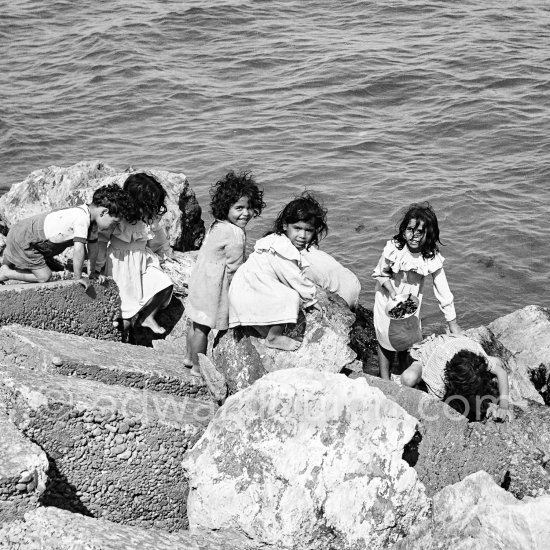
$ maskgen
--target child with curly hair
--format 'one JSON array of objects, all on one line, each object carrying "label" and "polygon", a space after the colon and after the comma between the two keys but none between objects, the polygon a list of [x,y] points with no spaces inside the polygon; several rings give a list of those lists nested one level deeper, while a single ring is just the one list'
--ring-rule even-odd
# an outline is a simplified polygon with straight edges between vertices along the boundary
[{"label": "child with curly hair", "polygon": [[[409,352],[413,362],[401,375],[400,380],[404,386],[415,387],[421,380],[425,383],[428,393],[444,401],[450,406],[471,420],[481,420],[490,414],[496,420],[513,419],[513,413],[509,406],[509,389],[508,376],[499,358],[487,356],[480,344],[464,335],[446,334],[444,335],[433,335],[413,346]],[[497,380],[498,390],[493,385],[495,376]]]},{"label": "child with curly hair", "polygon": [[73,246],[73,276],[87,289],[89,285],[89,279],[82,276],[86,254],[88,254],[89,264],[88,274],[90,279],[96,277],[95,266],[98,253],[98,231],[111,230],[121,219],[128,205],[128,195],[116,183],[98,188],[94,193],[91,203],[57,210],[41,214],[22,220],[14,225],[9,231],[3,257],[3,264],[0,269],[0,284],[9,279],[32,283],[49,281],[52,273],[47,261],[69,247]]},{"label": "child with curly hair", "polygon": [[281,350],[294,351],[300,346],[300,342],[283,334],[285,326],[297,322],[300,305],[306,308],[317,304],[316,285],[305,275],[304,270],[308,264],[302,252],[318,242],[327,232],[326,211],[312,195],[306,192],[299,197],[288,203],[278,215],[272,232],[256,242],[253,253],[237,272],[232,282],[229,293],[229,326],[233,327],[241,325],[253,327],[265,340],[266,346]]},{"label": "child with curly hair", "polygon": [[252,218],[260,215],[265,205],[263,201],[263,193],[249,172],[237,174],[231,170],[225,177],[214,184],[211,189],[211,212],[215,219],[208,232],[201,248],[189,282],[189,292],[186,313],[192,324],[187,335],[187,350],[184,365],[191,368],[191,374],[199,376],[198,353],[206,353],[208,334],[212,329],[227,330],[229,313],[228,292],[232,277],[244,260],[246,241],[245,227]]},{"label": "child with curly hair", "polygon": [[124,218],[110,235],[110,240],[106,253],[105,275],[112,276],[119,288],[121,304],[123,339],[126,340],[131,326],[142,326],[148,328],[157,334],[165,334],[165,329],[156,322],[155,314],[168,305],[172,297],[173,282],[160,266],[159,256],[151,248],[154,239],[157,243],[156,247],[159,254],[168,258],[172,253],[165,231],[157,224],[167,209],[165,202],[167,194],[162,185],[152,175],[145,173],[133,173],[124,181],[123,188],[130,198],[130,206]]}]

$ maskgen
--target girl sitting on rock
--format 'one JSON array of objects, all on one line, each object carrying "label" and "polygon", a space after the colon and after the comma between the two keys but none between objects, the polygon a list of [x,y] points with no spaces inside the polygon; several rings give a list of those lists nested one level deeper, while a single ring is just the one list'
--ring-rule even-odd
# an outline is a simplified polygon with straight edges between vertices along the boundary
[{"label": "girl sitting on rock", "polygon": [[214,184],[211,189],[211,212],[215,219],[210,228],[200,251],[189,282],[189,292],[186,313],[192,324],[187,335],[187,352],[184,362],[187,367],[191,367],[191,374],[199,376],[198,353],[206,354],[208,335],[211,329],[228,330],[228,290],[233,275],[244,260],[246,239],[245,227],[252,218],[259,216],[265,205],[263,201],[263,192],[249,173],[236,174],[231,170],[225,177]]},{"label": "girl sitting on rock", "polygon": [[302,252],[319,241],[327,233],[326,212],[312,195],[306,193],[287,204],[279,214],[275,222],[273,232],[258,240],[251,255],[235,274],[229,292],[229,327],[242,325],[251,326],[264,338],[268,347],[290,351],[298,349],[300,342],[282,334],[286,324],[297,322],[300,305],[307,307],[316,305],[316,285],[304,275],[304,268],[308,265]]},{"label": "girl sitting on rock", "polygon": [[[171,257],[171,248],[164,231],[159,225],[160,218],[167,210],[165,203],[167,193],[160,183],[150,174],[136,173],[129,176],[123,184],[123,188],[131,199],[128,214],[110,234],[106,257],[105,274],[112,277],[118,285],[121,300],[122,326],[126,339],[130,326],[142,326],[148,328],[157,334],[165,334],[165,329],[159,325],[155,317],[157,312],[168,305],[172,297],[173,282],[161,268],[159,257]],[[153,239],[156,243],[155,248],[159,256],[150,247]]]},{"label": "girl sitting on rock", "polygon": [[[428,393],[444,401],[450,406],[471,420],[480,420],[487,416],[492,416],[496,420],[505,420],[514,418],[509,405],[509,389],[508,376],[499,359],[486,354],[480,344],[464,335],[445,334],[431,336],[411,348],[410,353],[413,362],[401,375],[400,380],[404,386],[415,387],[421,380],[425,383]],[[495,376],[498,384],[498,393],[494,385]],[[496,404],[498,394],[498,407]]]}]

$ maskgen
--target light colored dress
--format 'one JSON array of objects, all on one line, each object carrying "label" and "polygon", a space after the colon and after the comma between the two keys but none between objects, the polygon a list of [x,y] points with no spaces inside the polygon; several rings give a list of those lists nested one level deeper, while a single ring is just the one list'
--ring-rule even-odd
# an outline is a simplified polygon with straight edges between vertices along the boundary
[{"label": "light colored dress", "polygon": [[217,220],[211,225],[198,255],[197,261],[190,277],[188,301],[186,311],[188,318],[197,323],[219,330],[226,330],[228,326],[229,309],[228,298],[229,286],[233,275],[244,261],[246,241],[245,232],[239,227],[227,221]]},{"label": "light colored dress", "polygon": [[[453,295],[450,290],[443,267],[444,257],[438,252],[432,259],[425,259],[420,252],[412,253],[406,245],[400,251],[394,241],[390,239],[386,244],[378,264],[374,270],[373,275],[377,282],[375,291],[374,318],[377,339],[381,347],[393,351],[403,351],[422,339],[420,319],[420,306],[422,302],[423,289],[426,276],[431,275],[433,279],[434,294],[447,322],[456,319]],[[381,285],[388,280],[392,281],[396,293],[410,293],[418,298],[420,303],[416,313],[408,319],[398,320],[391,319],[384,311],[389,300],[389,292]]]},{"label": "light colored dress", "polygon": [[422,379],[425,383],[428,389],[428,393],[440,399],[444,398],[446,393],[445,378],[445,370],[447,362],[453,358],[457,353],[464,350],[472,352],[483,357],[487,360],[490,372],[494,372],[494,366],[500,366],[501,361],[496,357],[491,357],[487,355],[479,343],[463,335],[445,334],[443,335],[433,335],[421,342],[414,345],[409,352],[412,358],[416,361],[420,363],[422,370]]},{"label": "light colored dress", "polygon": [[307,307],[317,302],[315,284],[304,275],[303,270],[307,264],[300,252],[285,235],[271,234],[258,240],[250,257],[236,272],[229,290],[229,326],[233,327],[241,325],[248,326],[260,325],[264,326],[291,323],[296,323],[298,316],[300,304]]},{"label": "light colored dress", "polygon": [[[147,244],[153,240],[157,243],[155,248],[160,255],[169,254],[170,246],[164,230],[157,226],[150,226],[141,221],[132,224],[123,220],[112,232],[106,254],[105,274],[112,277],[118,285],[121,302],[121,308],[122,318],[129,319],[137,313],[159,292],[173,285],[172,279],[161,269],[159,257]],[[171,295],[163,305],[168,305]]]},{"label": "light colored dress", "polygon": [[331,292],[335,293],[345,300],[349,307],[353,309],[357,306],[361,289],[360,281],[353,272],[341,264],[333,257],[315,246],[311,246],[308,250],[301,250],[302,257],[309,265],[304,268],[304,275],[322,288]]}]

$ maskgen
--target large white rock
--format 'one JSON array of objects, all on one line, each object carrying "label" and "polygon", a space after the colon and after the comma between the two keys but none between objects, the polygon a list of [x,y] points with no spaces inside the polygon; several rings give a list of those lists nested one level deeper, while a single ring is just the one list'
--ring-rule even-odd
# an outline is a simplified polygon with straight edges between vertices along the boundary
[{"label": "large white rock", "polygon": [[518,364],[527,371],[538,367],[542,364],[550,370],[550,310],[544,307],[530,305],[499,318],[488,325],[495,335],[502,343],[507,348],[513,353]]},{"label": "large white rock", "polygon": [[432,518],[414,527],[410,535],[395,545],[393,550],[431,550],[452,548],[457,550],[478,549],[527,550],[548,549],[550,542],[550,495],[518,500],[496,484],[490,475],[482,471],[467,476],[463,481],[447,487],[434,496]]},{"label": "large white rock", "polygon": [[275,544],[282,548],[311,549],[333,549],[384,548],[400,539],[413,523],[427,517],[429,501],[415,471],[402,459],[404,446],[414,435],[417,421],[375,387],[369,387],[365,379],[352,380],[342,375],[297,368],[268,374],[248,388],[230,397],[218,412],[201,439],[183,461],[190,478],[190,491],[187,508],[191,527],[238,529],[257,542]]}]

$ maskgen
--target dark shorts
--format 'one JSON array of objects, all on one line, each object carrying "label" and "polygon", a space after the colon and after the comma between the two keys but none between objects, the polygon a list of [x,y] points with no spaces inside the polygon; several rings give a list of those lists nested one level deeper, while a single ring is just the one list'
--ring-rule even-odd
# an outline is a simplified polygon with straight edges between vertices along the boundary
[{"label": "dark shorts", "polygon": [[47,213],[22,220],[14,225],[9,231],[6,240],[6,246],[3,256],[3,263],[13,268],[28,270],[34,270],[46,267],[46,259],[55,256],[73,244],[73,240],[60,243],[54,243],[45,239],[44,230],[44,220]]}]

